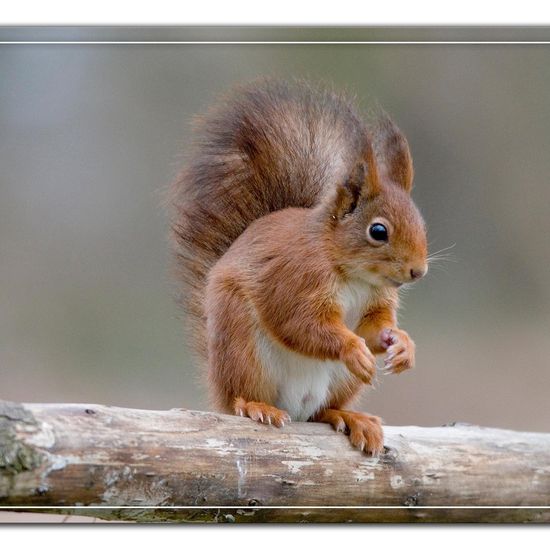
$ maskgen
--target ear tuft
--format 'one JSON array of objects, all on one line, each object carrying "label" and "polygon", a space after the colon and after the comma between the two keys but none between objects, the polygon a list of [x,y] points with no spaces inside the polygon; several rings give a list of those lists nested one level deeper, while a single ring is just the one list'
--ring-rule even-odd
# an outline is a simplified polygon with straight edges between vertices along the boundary
[{"label": "ear tuft", "polygon": [[382,113],[378,118],[374,132],[375,140],[374,145],[377,162],[382,179],[389,179],[401,187],[408,193],[412,191],[414,171],[412,159],[408,143],[404,135],[391,119],[386,113]]}]

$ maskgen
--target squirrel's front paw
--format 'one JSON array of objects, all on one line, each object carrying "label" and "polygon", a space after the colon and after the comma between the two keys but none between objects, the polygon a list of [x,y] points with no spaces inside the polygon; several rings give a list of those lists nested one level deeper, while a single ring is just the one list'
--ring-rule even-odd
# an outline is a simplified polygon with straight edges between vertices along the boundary
[{"label": "squirrel's front paw", "polygon": [[340,356],[340,360],[344,362],[349,371],[357,377],[363,382],[367,384],[371,384],[376,372],[376,359],[362,339],[358,337],[348,342],[341,352]]},{"label": "squirrel's front paw", "polygon": [[384,362],[385,367],[380,370],[385,374],[393,373],[398,374],[413,367],[415,363],[415,345],[413,341],[405,331],[398,329],[385,329],[381,331],[380,337],[382,344],[387,350],[387,356]]}]

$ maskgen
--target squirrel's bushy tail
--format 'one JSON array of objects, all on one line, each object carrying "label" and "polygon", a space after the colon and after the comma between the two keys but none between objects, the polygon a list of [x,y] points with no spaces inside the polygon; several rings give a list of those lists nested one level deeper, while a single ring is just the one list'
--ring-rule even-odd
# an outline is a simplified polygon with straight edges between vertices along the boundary
[{"label": "squirrel's bushy tail", "polygon": [[172,201],[173,211],[172,232],[175,242],[178,275],[182,283],[181,301],[188,316],[187,322],[196,351],[204,357],[206,340],[203,306],[205,284],[209,270],[246,228],[255,220],[271,212],[290,207],[312,207],[335,184],[345,178],[361,154],[367,130],[353,107],[344,97],[327,90],[318,90],[301,81],[289,83],[270,80],[262,80],[237,89],[198,121],[192,152],[186,166],[173,186]]}]

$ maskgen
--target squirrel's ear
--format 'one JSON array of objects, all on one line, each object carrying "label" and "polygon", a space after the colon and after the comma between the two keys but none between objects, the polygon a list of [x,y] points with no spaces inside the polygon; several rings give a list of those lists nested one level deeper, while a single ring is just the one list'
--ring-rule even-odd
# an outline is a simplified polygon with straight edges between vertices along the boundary
[{"label": "squirrel's ear", "polygon": [[389,179],[401,187],[408,193],[412,191],[414,173],[412,159],[408,143],[404,135],[385,112],[377,121],[377,126],[375,130],[375,149],[380,175],[382,179]]},{"label": "squirrel's ear", "polygon": [[370,197],[376,194],[379,190],[378,177],[372,149],[369,142],[364,158],[358,161],[347,178],[342,184],[338,186],[336,196],[333,213],[335,217],[340,218],[353,212],[361,199]]}]

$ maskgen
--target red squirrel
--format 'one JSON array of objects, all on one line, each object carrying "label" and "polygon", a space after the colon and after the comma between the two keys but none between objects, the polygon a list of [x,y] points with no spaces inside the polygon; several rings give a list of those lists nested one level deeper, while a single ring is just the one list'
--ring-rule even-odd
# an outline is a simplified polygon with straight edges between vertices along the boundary
[{"label": "red squirrel", "polygon": [[213,403],[218,410],[280,427],[290,420],[328,422],[338,431],[347,432],[353,445],[375,456],[383,450],[383,433],[379,417],[349,410],[350,404],[375,377],[377,354],[387,354],[384,369],[397,374],[414,366],[415,344],[405,331],[397,327],[398,287],[419,279],[427,273],[427,244],[425,224],[410,195],[413,181],[413,166],[406,138],[386,114],[380,115],[375,123],[366,125],[348,99],[331,91],[317,89],[301,81],[260,80],[238,88],[198,121],[194,150],[173,188],[172,233],[176,247],[177,267],[183,286],[182,295],[198,357],[206,363],[207,383]]}]

